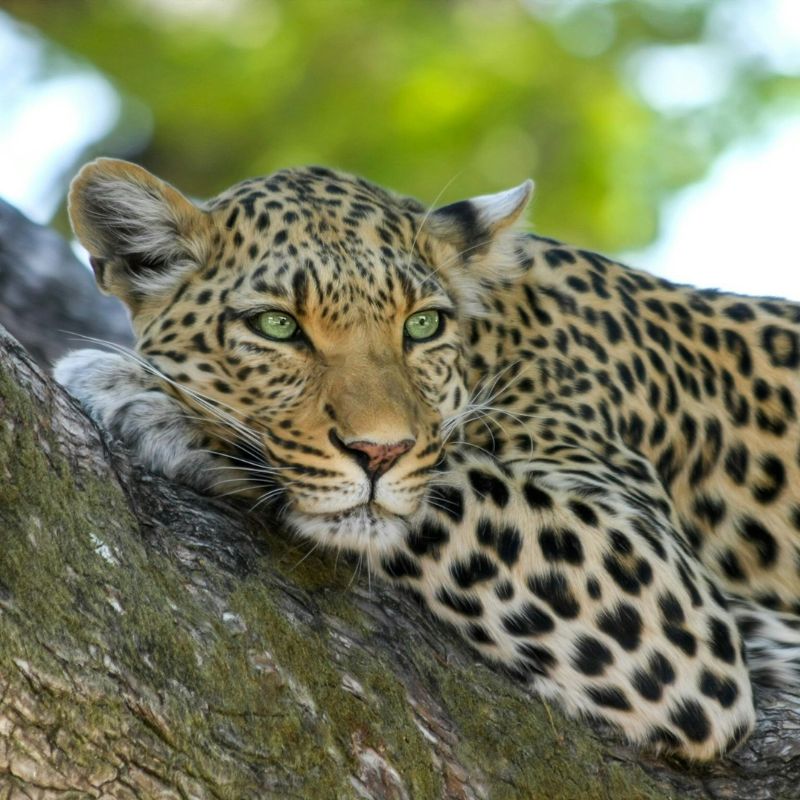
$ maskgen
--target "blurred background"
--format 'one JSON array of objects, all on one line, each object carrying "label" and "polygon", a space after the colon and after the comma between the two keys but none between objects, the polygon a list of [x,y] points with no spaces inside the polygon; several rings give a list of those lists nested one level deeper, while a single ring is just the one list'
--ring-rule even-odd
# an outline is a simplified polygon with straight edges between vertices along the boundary
[{"label": "blurred background", "polygon": [[236,180],[293,164],[322,163],[358,173],[401,192],[441,203],[514,185],[530,175],[538,182],[532,215],[534,230],[615,255],[675,280],[745,292],[800,297],[800,258],[795,236],[800,209],[800,0],[68,0],[1,0],[0,5],[0,196],[35,220],[68,233],[63,201],[68,181],[82,162],[100,154],[134,159],[195,197],[209,197]]}]

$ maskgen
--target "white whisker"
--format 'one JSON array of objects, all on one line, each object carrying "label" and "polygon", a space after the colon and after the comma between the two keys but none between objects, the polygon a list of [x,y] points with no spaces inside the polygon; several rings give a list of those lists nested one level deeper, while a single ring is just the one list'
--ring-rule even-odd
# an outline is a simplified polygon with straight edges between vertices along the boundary
[{"label": "white whisker", "polygon": [[206,396],[176,381],[163,373],[145,359],[132,351],[118,344],[79,334],[73,334],[81,339],[106,346],[137,364],[144,370],[195,400],[200,406],[218,419],[244,436],[247,441],[259,447],[263,446],[257,434],[233,416],[217,407],[223,406],[235,414],[241,413],[236,409],[222,402]]}]

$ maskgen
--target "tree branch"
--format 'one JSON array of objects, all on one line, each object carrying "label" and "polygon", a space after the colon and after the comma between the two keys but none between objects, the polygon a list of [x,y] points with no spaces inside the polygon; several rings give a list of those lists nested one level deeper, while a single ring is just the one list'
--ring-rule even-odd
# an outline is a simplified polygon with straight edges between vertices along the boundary
[{"label": "tree branch", "polygon": [[0,322],[20,341],[39,364],[46,367],[69,350],[84,346],[73,334],[94,337],[125,345],[134,343],[127,312],[119,299],[99,295],[91,272],[73,254],[70,247],[56,232],[32,222],[14,207],[0,199]]}]

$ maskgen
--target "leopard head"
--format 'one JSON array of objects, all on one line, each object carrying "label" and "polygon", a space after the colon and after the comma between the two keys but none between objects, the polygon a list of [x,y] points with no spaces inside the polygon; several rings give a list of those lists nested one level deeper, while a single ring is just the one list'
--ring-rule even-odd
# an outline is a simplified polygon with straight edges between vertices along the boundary
[{"label": "leopard head", "polygon": [[68,205],[74,230],[88,252],[101,290],[119,296],[130,308],[139,356],[159,374],[164,390],[177,397],[220,446],[238,454],[255,490],[282,503],[299,532],[342,547],[389,546],[419,505],[443,454],[443,423],[456,417],[469,400],[466,333],[470,321],[485,312],[487,295],[497,282],[513,280],[517,266],[510,231],[528,203],[533,183],[431,210],[353,176],[318,167],[290,169],[240,183],[201,205],[136,165],[102,158],[85,166],[72,184]]}]

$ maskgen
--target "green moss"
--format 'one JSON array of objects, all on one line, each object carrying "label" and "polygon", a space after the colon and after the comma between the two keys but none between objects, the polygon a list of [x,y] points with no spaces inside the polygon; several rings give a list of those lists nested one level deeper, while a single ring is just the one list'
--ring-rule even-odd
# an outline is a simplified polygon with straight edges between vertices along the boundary
[{"label": "green moss", "polygon": [[[477,665],[467,674],[454,668],[445,668],[431,660],[429,665],[442,692],[443,703],[462,732],[457,749],[466,763],[476,763],[485,775],[493,800],[516,800],[521,796],[545,797],[549,800],[617,800],[665,800],[669,798],[640,769],[607,760],[579,722],[567,718],[556,708],[550,708],[546,702],[524,696],[510,688],[506,681],[483,665]],[[483,686],[491,699],[487,701],[482,693],[475,693],[470,687]],[[563,756],[565,747],[570,751],[570,757]]]},{"label": "green moss", "polygon": [[[353,747],[371,748],[384,756],[400,775],[412,796],[421,800],[441,797],[441,780],[431,763],[428,749],[409,712],[405,689],[379,657],[370,658],[361,651],[346,656],[345,669],[363,688],[367,698],[371,695],[380,698],[380,708],[354,696],[341,686],[342,655],[338,653],[337,670],[332,667],[335,657],[331,647],[316,631],[309,629],[301,635],[274,606],[265,587],[255,578],[251,578],[232,595],[231,604],[263,641],[267,641],[277,664],[307,692],[317,711],[313,714],[322,725],[319,732],[323,737],[317,752],[298,752],[293,755],[300,764],[312,765],[323,774],[330,749],[342,754],[348,763],[348,772],[358,770]],[[330,611],[327,601],[331,593],[326,593],[326,612]]]},{"label": "green moss", "polygon": [[0,550],[0,574],[13,592],[17,604],[35,618],[43,632],[56,633],[80,624],[79,615],[72,602],[73,594],[65,565],[79,565],[81,572],[74,577],[82,580],[85,568],[102,577],[102,559],[94,554],[90,532],[102,540],[109,531],[102,529],[102,520],[113,520],[112,527],[136,525],[128,511],[124,496],[119,487],[102,483],[87,472],[82,473],[79,486],[60,456],[55,441],[46,442],[45,453],[33,432],[36,425],[44,421],[33,412],[30,400],[4,376],[0,375],[0,393],[6,425],[0,430],[0,475],[9,476],[9,480],[0,482],[0,512],[4,533],[4,546]]},{"label": "green moss", "polygon": [[[31,399],[0,373],[0,406],[5,423],[0,429],[0,526],[4,534],[0,557],[0,586],[8,595],[8,609],[0,618],[0,672],[17,678],[21,690],[29,688],[13,664],[14,657],[29,660],[34,669],[55,676],[63,676],[63,663],[51,654],[55,651],[81,654],[83,675],[90,674],[98,689],[89,696],[70,696],[69,704],[45,686],[34,686],[41,715],[60,720],[70,763],[91,768],[113,760],[114,731],[130,728],[138,741],[171,738],[167,753],[185,772],[205,773],[222,797],[245,798],[254,788],[252,776],[232,767],[222,748],[213,746],[214,725],[234,708],[244,711],[263,702],[264,686],[246,680],[246,661],[232,659],[227,672],[235,671],[234,679],[221,681],[216,658],[201,664],[193,636],[207,623],[208,612],[188,597],[184,580],[168,560],[148,550],[129,532],[138,530],[121,487],[78,468],[74,475],[53,440],[41,443],[33,432],[46,429],[47,412],[34,407]],[[145,712],[135,713],[121,701],[116,683],[106,678],[109,669],[122,671],[128,678],[155,689],[168,688],[166,706],[157,710],[166,722],[155,724]],[[206,632],[221,653],[225,648],[225,631],[220,623]],[[252,722],[240,715],[231,723],[245,742]],[[219,697],[218,708],[204,714],[205,697]],[[113,563],[96,551],[105,544]],[[88,656],[89,645],[97,644],[97,656]],[[91,741],[93,732],[102,732],[97,742]],[[88,738],[82,739],[77,732],[86,730]]]},{"label": "green moss", "polygon": [[333,617],[338,617],[352,627],[361,630],[366,626],[366,621],[352,602],[349,591],[361,568],[350,557],[316,550],[309,553],[307,542],[291,543],[273,537],[270,541],[269,566],[292,583],[309,592],[325,590],[326,611]]}]

